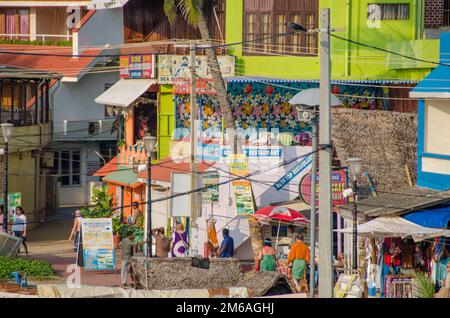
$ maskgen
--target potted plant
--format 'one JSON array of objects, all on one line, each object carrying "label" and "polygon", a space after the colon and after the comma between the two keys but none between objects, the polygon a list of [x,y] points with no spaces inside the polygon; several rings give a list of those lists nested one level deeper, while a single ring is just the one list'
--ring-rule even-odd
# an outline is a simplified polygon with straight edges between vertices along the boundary
[{"label": "potted plant", "polygon": [[121,218],[112,218],[113,236],[113,240],[114,246],[115,248],[119,248],[119,244],[122,238],[121,233],[122,235],[122,231],[123,225],[120,219]]}]

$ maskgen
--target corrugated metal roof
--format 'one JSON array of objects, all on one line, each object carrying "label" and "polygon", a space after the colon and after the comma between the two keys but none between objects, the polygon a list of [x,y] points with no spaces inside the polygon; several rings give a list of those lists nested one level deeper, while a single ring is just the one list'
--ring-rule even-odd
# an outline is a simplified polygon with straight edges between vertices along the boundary
[{"label": "corrugated metal roof", "polygon": [[[238,77],[231,77],[225,78],[226,82],[231,83],[239,83],[256,82],[279,83],[319,83],[319,80],[313,80],[281,79],[265,77],[251,76],[242,76]],[[420,81],[412,80],[332,80],[332,84],[393,84],[416,84]]]}]

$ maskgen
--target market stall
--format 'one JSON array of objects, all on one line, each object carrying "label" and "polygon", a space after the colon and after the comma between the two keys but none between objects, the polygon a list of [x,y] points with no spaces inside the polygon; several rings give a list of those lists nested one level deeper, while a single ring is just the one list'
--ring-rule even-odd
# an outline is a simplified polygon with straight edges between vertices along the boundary
[{"label": "market stall", "polygon": [[[447,273],[446,267],[450,253],[450,230],[443,228],[433,228],[422,226],[406,219],[415,219],[411,217],[399,217],[380,217],[358,226],[358,236],[363,238],[360,242],[364,252],[360,253],[360,269],[366,273],[365,278],[368,286],[369,294],[374,296],[375,290],[379,291],[380,295],[389,298],[413,298],[413,279],[414,273],[425,273],[435,284],[437,290],[443,286]],[[347,234],[354,233],[351,227],[335,231]]]}]

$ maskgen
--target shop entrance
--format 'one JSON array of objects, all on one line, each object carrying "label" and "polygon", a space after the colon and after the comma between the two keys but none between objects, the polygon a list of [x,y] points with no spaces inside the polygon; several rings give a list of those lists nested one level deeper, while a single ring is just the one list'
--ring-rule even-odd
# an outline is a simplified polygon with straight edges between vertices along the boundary
[{"label": "shop entrance", "polygon": [[134,110],[134,141],[142,140],[142,139],[146,134],[150,134],[156,137],[157,135],[157,93],[146,92],[140,97],[140,101],[135,105]]}]

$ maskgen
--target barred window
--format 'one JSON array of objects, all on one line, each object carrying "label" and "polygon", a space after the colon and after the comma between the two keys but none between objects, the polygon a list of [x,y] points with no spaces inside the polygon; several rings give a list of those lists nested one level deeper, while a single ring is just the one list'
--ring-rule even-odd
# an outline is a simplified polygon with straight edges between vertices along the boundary
[{"label": "barred window", "polygon": [[317,28],[318,22],[318,0],[244,0],[244,32],[243,36],[244,40],[244,53],[255,55],[276,54],[317,55],[317,44],[318,46],[317,34],[310,34],[300,33],[292,35],[282,35],[293,30],[287,30],[286,23],[291,22],[297,23],[311,29]]},{"label": "barred window", "polygon": [[368,4],[368,19],[371,20],[409,20],[410,14],[410,4]]}]

